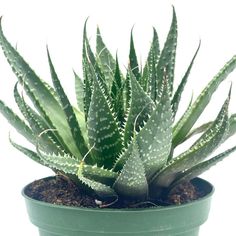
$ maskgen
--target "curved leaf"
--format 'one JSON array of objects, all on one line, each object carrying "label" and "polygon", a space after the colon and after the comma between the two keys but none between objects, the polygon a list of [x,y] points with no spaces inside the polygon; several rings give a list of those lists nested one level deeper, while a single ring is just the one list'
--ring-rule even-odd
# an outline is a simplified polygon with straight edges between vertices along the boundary
[{"label": "curved leaf", "polygon": [[5,105],[3,101],[0,100],[0,111],[2,114],[13,127],[21,134],[30,142],[34,144],[35,144],[35,136],[34,134],[28,125],[16,114],[12,111],[12,109]]},{"label": "curved leaf", "polygon": [[[48,125],[50,122],[50,127],[51,127],[55,128],[60,136],[61,136],[71,152],[79,157],[79,153],[74,141],[67,123],[65,115],[57,100],[51,92],[51,91],[39,77],[35,73],[25,61],[22,57],[8,41],[5,37],[2,30],[1,23],[0,26],[0,44],[7,59],[18,79],[21,84],[24,84],[24,88],[25,88],[28,95],[31,99],[37,109],[46,120],[45,116],[46,114]],[[34,100],[37,99],[37,101]],[[62,142],[62,140],[59,141]]]},{"label": "curved leaf", "polygon": [[199,45],[195,53],[189,66],[176,91],[172,100],[172,106],[173,116],[174,118],[177,112],[178,108],[182,93],[184,90],[186,84],[193,65],[196,57],[200,48],[201,44],[201,40],[199,43]]},{"label": "curved leaf", "polygon": [[17,82],[14,88],[14,94],[15,100],[21,112],[24,116],[25,118],[28,122],[31,128],[34,133],[35,137],[37,140],[42,146],[45,151],[59,153],[64,153],[63,147],[61,147],[60,143],[57,139],[53,132],[50,128],[40,116],[28,105],[26,103],[23,98],[24,97],[21,97],[17,89],[17,85],[18,83]]},{"label": "curved leaf", "polygon": [[[77,120],[76,116],[67,96],[64,91],[63,87],[62,87],[54,68],[53,64],[52,63],[48,49],[47,50],[48,59],[51,73],[52,80],[56,91],[61,103],[63,110],[65,114],[68,125],[72,134],[73,138],[70,142],[75,142],[76,145],[79,153],[83,156],[87,154],[88,153],[88,149],[85,142],[84,138]],[[78,156],[78,155],[79,154],[75,155]]]},{"label": "curved leaf", "polygon": [[178,172],[180,172],[190,168],[199,163],[203,160],[215,150],[224,139],[226,134],[228,131],[229,122],[228,119],[228,109],[230,94],[223,106],[216,119],[212,124],[194,144],[186,151],[175,158],[166,165],[153,179],[156,185],[161,186],[168,187],[173,181],[176,177]]},{"label": "curved leaf", "polygon": [[185,171],[179,175],[171,185],[170,188],[173,188],[182,182],[189,181],[194,178],[200,175],[209,169],[216,164],[221,161],[235,151],[236,151],[236,146],[233,146],[235,147],[229,149],[214,157],[213,157],[206,161],[200,163]]},{"label": "curved leaf", "polygon": [[173,137],[173,143],[174,147],[175,147],[183,141],[195,123],[206,107],[210,101],[213,94],[217,89],[221,82],[225,80],[228,75],[235,69],[236,65],[236,56],[234,56],[230,61],[225,64],[225,65],[219,72],[210,82],[201,93],[191,107],[178,122],[175,126],[174,128]]}]

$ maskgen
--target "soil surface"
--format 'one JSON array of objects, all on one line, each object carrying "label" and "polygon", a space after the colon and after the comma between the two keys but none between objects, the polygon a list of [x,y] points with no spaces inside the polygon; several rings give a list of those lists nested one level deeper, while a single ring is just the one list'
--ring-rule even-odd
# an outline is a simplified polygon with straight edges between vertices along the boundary
[{"label": "soil surface", "polygon": [[155,206],[178,205],[190,202],[194,200],[198,199],[204,196],[204,193],[200,191],[197,187],[190,182],[186,182],[178,186],[168,194],[167,194],[161,198],[154,201],[138,202],[129,201],[121,199],[115,201],[103,202],[97,199],[95,195],[93,196],[85,194],[83,190],[82,192],[77,185],[69,179],[59,175],[52,178],[37,180],[27,186],[25,190],[25,194],[30,197],[34,199],[58,205],[73,206],[95,208],[105,208],[103,207],[112,208],[146,208]]}]

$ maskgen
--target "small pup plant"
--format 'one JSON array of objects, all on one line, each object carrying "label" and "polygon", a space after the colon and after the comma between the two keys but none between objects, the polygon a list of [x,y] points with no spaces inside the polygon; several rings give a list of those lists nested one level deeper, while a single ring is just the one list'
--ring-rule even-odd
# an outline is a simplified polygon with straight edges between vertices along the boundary
[{"label": "small pup plant", "polygon": [[[6,38],[0,27],[0,44],[7,59],[18,80],[14,88],[14,96],[16,103],[24,118],[23,119],[12,111],[4,102],[0,100],[0,110],[12,126],[31,143],[35,146],[35,150],[31,150],[16,143],[10,138],[11,144],[30,158],[40,164],[50,168],[56,173],[60,173],[72,180],[82,188],[88,189],[102,201],[114,202],[123,199],[139,202],[153,201],[182,183],[187,182],[201,174],[236,150],[235,146],[214,157],[209,158],[215,149],[236,132],[236,114],[228,116],[228,108],[230,100],[231,88],[226,99],[214,121],[209,122],[197,128],[193,128],[195,123],[203,112],[210,101],[213,94],[219,86],[236,67],[236,56],[232,57],[202,91],[195,101],[190,103],[187,109],[179,120],[175,120],[181,98],[196,56],[200,48],[200,44],[179,85],[175,91],[173,87],[177,40],[177,21],[174,9],[170,29],[164,47],[160,51],[157,31],[153,29],[153,39],[144,68],[140,68],[136,55],[132,33],[130,44],[129,63],[125,76],[120,69],[118,59],[113,57],[105,45],[98,28],[97,30],[96,53],[92,52],[86,31],[86,22],[84,27],[82,60],[83,66],[83,80],[75,73],[75,90],[77,97],[77,107],[73,107],[64,91],[54,67],[48,49],[47,53],[53,87],[40,79]],[[175,148],[196,134],[201,134],[189,149],[178,155],[174,155]],[[28,104],[23,96],[29,96],[34,106]],[[26,95],[18,91],[20,86]]]}]

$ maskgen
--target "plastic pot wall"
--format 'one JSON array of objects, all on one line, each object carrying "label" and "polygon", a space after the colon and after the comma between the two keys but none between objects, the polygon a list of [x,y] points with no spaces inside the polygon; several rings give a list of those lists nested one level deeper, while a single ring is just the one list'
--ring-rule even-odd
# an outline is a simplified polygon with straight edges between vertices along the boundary
[{"label": "plastic pot wall", "polygon": [[200,226],[207,220],[210,208],[211,199],[214,189],[212,185],[206,181],[199,178],[195,178],[194,181],[200,189],[204,190],[207,194],[205,197],[187,204],[177,206],[143,209],[122,210],[116,209],[95,209],[72,207],[61,206],[42,202],[32,199],[25,195],[24,190],[22,192],[25,199],[29,217],[32,223],[39,228],[39,236],[99,236],[103,235],[110,236],[180,236],[198,236]]}]

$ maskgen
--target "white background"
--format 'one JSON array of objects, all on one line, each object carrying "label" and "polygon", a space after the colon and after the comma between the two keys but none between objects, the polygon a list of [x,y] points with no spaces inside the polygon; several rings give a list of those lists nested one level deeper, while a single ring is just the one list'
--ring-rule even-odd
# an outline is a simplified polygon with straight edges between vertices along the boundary
[{"label": "white background", "polygon": [[[152,35],[152,26],[156,27],[159,33],[162,46],[171,20],[171,4],[174,4],[177,13],[179,29],[179,40],[177,55],[176,82],[179,82],[201,38],[202,46],[188,84],[181,111],[183,111],[191,96],[192,90],[196,98],[200,91],[217,72],[220,67],[236,53],[236,3],[232,0],[200,0],[196,1],[184,0],[165,0],[161,1],[155,0],[138,1],[132,0],[121,0],[117,1],[107,0],[94,0],[78,1],[72,0],[52,1],[0,0],[0,15],[3,15],[3,28],[6,35],[13,45],[17,45],[19,51],[41,77],[48,81],[50,79],[45,47],[48,43],[56,69],[73,103],[75,99],[73,85],[73,76],[72,69],[81,74],[81,63],[82,33],[84,20],[89,16],[88,30],[92,43],[94,42],[96,25],[99,24],[105,42],[114,55],[117,49],[122,64],[127,64],[130,32],[131,27],[135,25],[134,34],[138,56],[141,60],[145,59]],[[25,184],[34,180],[52,174],[50,170],[41,167],[29,160],[9,145],[8,138],[9,129],[14,137],[15,131],[11,129],[3,117],[0,117],[0,187],[0,235],[5,236],[21,235],[28,236],[37,236],[37,229],[29,223],[21,194],[21,189]],[[212,204],[212,208],[209,219],[201,230],[201,236],[219,235],[236,236],[234,211],[236,210],[235,202],[236,158],[234,153],[226,160],[215,167],[203,176],[214,184],[216,189]],[[0,99],[5,101],[9,106],[16,108],[12,93],[13,87],[16,80],[1,51],[0,56]],[[201,119],[199,124],[215,117],[226,96],[226,92],[230,84],[230,80],[234,82],[230,113],[236,112],[236,88],[235,83],[236,75],[235,71],[214,96],[206,114]],[[232,137],[221,150],[235,145],[236,138]],[[23,138],[17,138],[19,142],[25,144]]]}]

